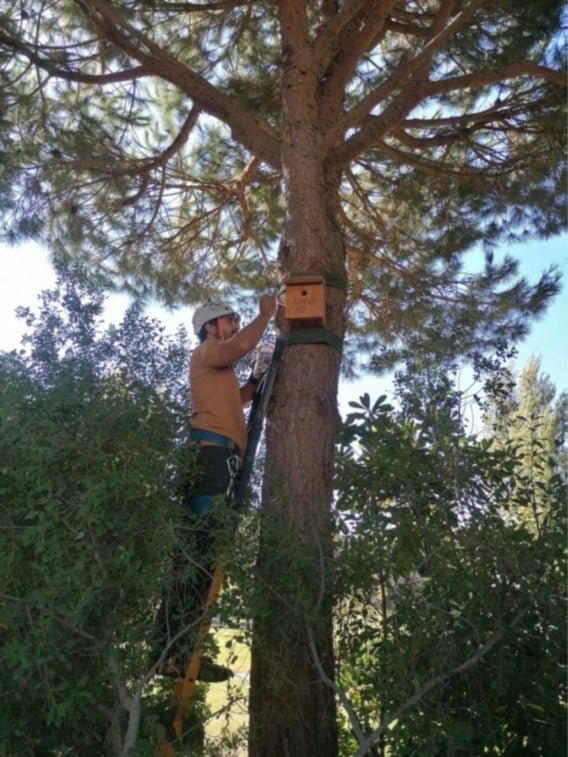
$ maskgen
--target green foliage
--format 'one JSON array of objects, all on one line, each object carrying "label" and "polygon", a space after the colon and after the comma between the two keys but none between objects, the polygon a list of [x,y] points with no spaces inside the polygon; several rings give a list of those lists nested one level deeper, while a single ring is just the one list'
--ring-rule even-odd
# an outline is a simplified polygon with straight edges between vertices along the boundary
[{"label": "green foliage", "polygon": [[[491,260],[496,244],[554,235],[565,227],[565,96],[560,77],[565,58],[561,34],[562,1],[552,0],[472,6],[395,2],[385,17],[370,3],[305,3],[304,49],[298,79],[313,73],[313,90],[293,108],[285,99],[281,77],[291,54],[282,37],[286,23],[277,3],[235,1],[208,5],[120,0],[104,11],[61,0],[48,4],[21,0],[0,11],[0,200],[4,218],[2,236],[10,242],[38,237],[61,257],[81,258],[108,280],[139,292],[153,291],[165,301],[193,301],[216,293],[220,285],[240,293],[275,285],[281,267],[276,242],[283,234],[287,197],[283,146],[300,124],[313,123],[316,158],[326,163],[326,201],[346,248],[345,270],[350,282],[346,315],[351,338],[347,350],[351,359],[383,342],[377,360],[384,368],[425,346],[494,349],[501,339],[519,338],[558,288],[558,273],[549,270],[535,286],[519,278],[513,260]],[[486,269],[472,274],[463,263],[475,245],[483,245],[489,255]],[[301,28],[303,13],[300,9],[292,25]]]},{"label": "green foliage", "polygon": [[568,482],[567,447],[567,399],[565,391],[556,398],[556,389],[548,376],[542,374],[539,360],[532,356],[516,380],[509,369],[503,369],[489,386],[490,392],[485,411],[487,428],[496,449],[510,449],[519,461],[516,480],[516,497],[524,502],[524,508],[519,508],[516,515],[527,520],[537,531],[548,509],[547,492],[551,481],[555,475],[561,475],[564,481]]},{"label": "green foliage", "polygon": [[[120,326],[103,329],[100,318],[103,299],[97,287],[61,270],[57,289],[43,294],[40,312],[22,311],[29,328],[24,350],[0,355],[0,496],[2,501],[0,539],[0,632],[3,652],[1,665],[0,752],[7,754],[70,753],[101,754],[117,746],[108,742],[109,718],[124,726],[126,715],[115,702],[117,683],[132,691],[142,682],[151,664],[146,643],[155,633],[155,611],[170,557],[179,536],[179,507],[172,481],[179,464],[178,442],[185,425],[187,340],[182,332],[175,338],[165,336],[161,325],[144,317],[136,304],[128,310]],[[165,689],[154,686],[154,699],[165,696]],[[147,737],[152,717],[142,727]]]},{"label": "green foliage", "polygon": [[[337,602],[335,622],[340,684],[369,744],[378,725],[391,723],[376,739],[394,755],[466,753],[557,754],[563,745],[564,609],[565,486],[550,467],[545,477],[527,476],[524,446],[496,444],[465,435],[459,395],[453,390],[451,373],[413,369],[398,378],[400,410],[364,395],[344,424],[336,469],[338,531],[335,558],[326,555],[306,522],[303,543],[282,518],[266,519],[261,577],[271,576],[270,587],[253,583],[259,516],[247,513],[226,549],[228,584],[218,610],[221,620],[241,624],[246,638],[251,614],[262,624],[285,594],[290,643],[320,622],[321,585],[333,583]],[[40,312],[21,311],[30,328],[23,351],[0,356],[0,495],[2,499],[0,633],[2,638],[0,744],[6,754],[73,753],[99,754],[112,748],[108,719],[123,730],[127,717],[116,701],[117,684],[141,693],[142,718],[136,753],[150,754],[157,734],[164,734],[164,708],[170,693],[167,684],[145,683],[155,632],[155,612],[177,540],[192,537],[181,522],[174,481],[186,416],[186,344],[183,333],[171,340],[134,305],[119,327],[100,328],[102,297],[96,286],[61,271],[58,290],[43,294]],[[533,364],[518,388],[520,401],[545,418],[554,394],[549,382],[538,380]],[[532,444],[532,466],[549,467],[550,445]],[[343,754],[352,754],[357,747],[348,727],[342,729]],[[531,492],[539,497],[538,520],[526,504]],[[527,412],[513,416],[520,435]],[[550,440],[563,426],[559,414]]]},{"label": "green foliage", "polygon": [[[11,242],[35,236],[62,260],[81,259],[104,280],[141,293],[151,291],[167,302],[194,301],[222,290],[239,296],[271,286],[294,265],[347,277],[347,297],[333,289],[328,299],[331,326],[352,333],[343,355],[345,364],[373,351],[378,368],[419,353],[436,360],[450,349],[475,357],[518,339],[558,289],[558,272],[548,270],[534,286],[519,278],[513,260],[494,261],[491,256],[496,243],[558,233],[565,225],[564,87],[560,0],[486,2],[244,2],[180,3],[134,0],[89,2],[20,0],[0,8],[0,199],[3,238]],[[382,533],[400,536],[392,546],[395,566],[416,571],[431,543],[463,553],[463,579],[477,552],[459,547],[462,536],[483,525],[492,512],[486,498],[510,495],[507,478],[490,469],[487,449],[433,432],[439,420],[433,417],[417,443],[411,428],[392,431],[392,463],[403,460],[405,473],[384,490],[385,501],[401,497],[409,506],[395,508]],[[318,596],[317,550],[307,532],[304,543],[291,543],[305,558],[275,566],[265,585],[286,588],[282,610],[274,613],[273,627],[283,618],[291,577],[306,581],[313,605]],[[286,478],[281,505],[283,546],[299,508],[286,498],[286,488],[297,492],[291,445],[276,429],[269,457],[281,442]],[[304,652],[280,666],[323,703],[325,692],[314,685]],[[300,405],[300,362],[289,371],[275,415]],[[478,274],[467,271],[467,253],[478,244],[487,248],[486,265]],[[372,508],[381,482],[367,476],[366,489],[352,494]],[[316,527],[328,557],[327,487]],[[315,733],[317,707],[303,718],[296,733],[303,739]],[[330,477],[322,456],[310,474],[326,487]],[[305,423],[322,411],[330,421],[334,402],[313,404]],[[332,369],[317,391],[332,398],[336,376]],[[288,738],[299,719],[274,729]],[[333,754],[334,728],[324,723]],[[316,461],[315,450],[306,448],[305,462]],[[386,707],[399,689],[382,695]],[[321,440],[331,454],[331,433]],[[302,599],[292,583],[294,603]],[[130,661],[130,647],[119,652]]]},{"label": "green foliage", "polygon": [[[537,487],[523,476],[523,457],[510,448],[496,449],[489,441],[466,436],[461,423],[460,399],[443,371],[405,374],[401,410],[395,411],[382,397],[373,404],[367,394],[355,404],[343,427],[336,479],[338,517],[344,527],[337,540],[336,588],[339,600],[336,625],[340,683],[361,726],[360,754],[374,742],[390,754],[561,754],[565,743],[564,683],[565,679],[565,511],[566,489],[559,477],[552,477],[536,488],[548,507],[537,534],[532,523],[513,517],[525,504],[518,485]],[[355,753],[358,743],[348,728],[342,735],[344,755]]]}]

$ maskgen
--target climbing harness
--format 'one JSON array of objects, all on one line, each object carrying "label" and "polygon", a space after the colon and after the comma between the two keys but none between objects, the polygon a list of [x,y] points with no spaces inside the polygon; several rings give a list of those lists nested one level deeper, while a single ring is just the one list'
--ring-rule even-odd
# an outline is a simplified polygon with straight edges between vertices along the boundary
[{"label": "climbing harness", "polygon": [[235,453],[228,458],[226,462],[229,474],[229,483],[225,495],[228,502],[230,501],[237,477],[242,466],[242,459],[240,455]]},{"label": "climbing harness", "polygon": [[220,446],[227,447],[230,449],[236,449],[236,445],[229,437],[206,430],[196,428],[192,428],[189,433],[189,439],[192,441],[208,441]]}]

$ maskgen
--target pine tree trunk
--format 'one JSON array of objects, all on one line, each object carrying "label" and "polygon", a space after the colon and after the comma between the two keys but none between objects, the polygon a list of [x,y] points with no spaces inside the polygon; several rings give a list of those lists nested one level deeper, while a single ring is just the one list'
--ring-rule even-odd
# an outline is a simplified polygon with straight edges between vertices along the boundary
[{"label": "pine tree trunk", "polygon": [[293,346],[285,353],[267,434],[268,461],[263,496],[263,520],[261,546],[257,569],[259,612],[255,622],[251,675],[250,724],[250,752],[251,756],[332,757],[337,754],[334,693],[316,668],[310,643],[310,633],[322,667],[329,678],[333,680],[332,601],[329,573],[331,554],[331,530],[329,506],[331,496],[333,439],[336,427],[336,391],[339,354],[328,346]]},{"label": "pine tree trunk", "polygon": [[[257,571],[259,605],[254,627],[250,705],[250,756],[333,757],[338,753],[334,692],[320,673],[334,680],[332,632],[332,590],[328,573],[332,564],[331,504],[333,453],[337,424],[337,387],[341,356],[338,350],[325,344],[289,345],[284,353],[266,428],[267,461],[263,493],[263,521]],[[311,57],[312,51],[293,14],[286,18],[286,3],[280,4],[285,55],[283,81],[285,123],[282,156],[287,205],[287,223],[278,261],[283,275],[306,271],[344,276],[344,244],[337,226],[337,177],[326,176],[318,95],[317,69]],[[342,338],[345,295],[341,288],[326,287],[326,327]]]}]

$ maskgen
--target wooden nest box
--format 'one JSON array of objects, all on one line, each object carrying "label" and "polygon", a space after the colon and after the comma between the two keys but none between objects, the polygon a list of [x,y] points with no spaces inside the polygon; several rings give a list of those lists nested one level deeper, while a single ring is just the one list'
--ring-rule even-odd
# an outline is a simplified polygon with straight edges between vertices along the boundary
[{"label": "wooden nest box", "polygon": [[291,329],[306,328],[325,328],[325,282],[323,276],[313,275],[292,275],[283,280],[286,288],[285,297],[285,316]]}]

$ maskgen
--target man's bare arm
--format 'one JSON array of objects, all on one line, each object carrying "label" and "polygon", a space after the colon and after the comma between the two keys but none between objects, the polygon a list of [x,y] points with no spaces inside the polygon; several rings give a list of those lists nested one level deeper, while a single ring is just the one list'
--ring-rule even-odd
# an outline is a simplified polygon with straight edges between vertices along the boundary
[{"label": "man's bare arm", "polygon": [[227,340],[218,342],[211,364],[212,367],[219,368],[231,366],[257,346],[270,320],[276,311],[277,305],[276,295],[263,295],[259,302],[259,314],[248,324]]}]

